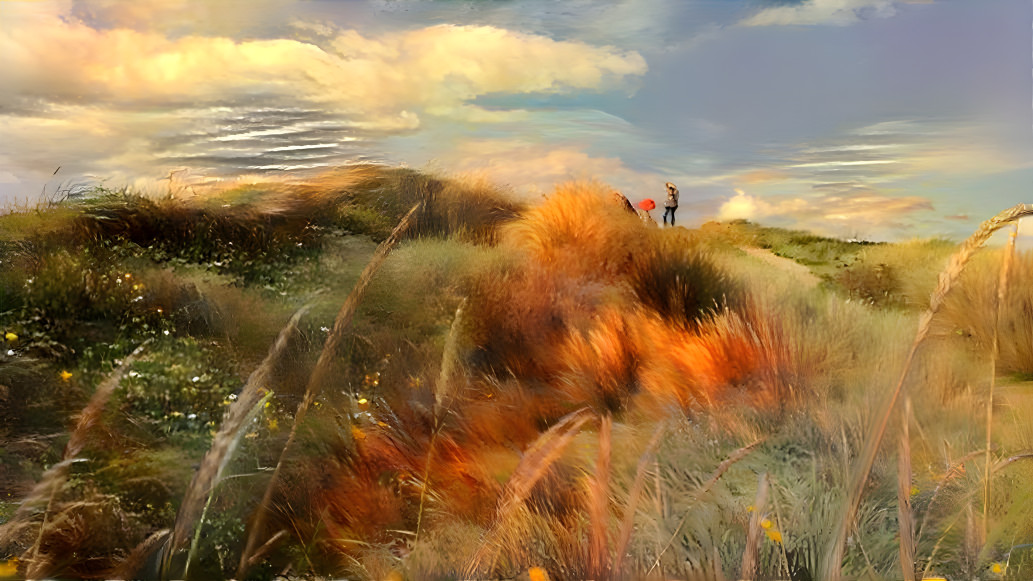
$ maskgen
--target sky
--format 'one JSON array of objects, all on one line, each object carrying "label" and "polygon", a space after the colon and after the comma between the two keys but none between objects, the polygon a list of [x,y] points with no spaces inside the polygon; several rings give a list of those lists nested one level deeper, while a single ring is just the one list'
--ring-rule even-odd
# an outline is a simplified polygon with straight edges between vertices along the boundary
[{"label": "sky", "polygon": [[12,208],[98,185],[193,196],[214,185],[298,178],[342,164],[372,160],[455,176],[485,176],[526,200],[539,200],[564,180],[597,180],[625,193],[632,201],[663,198],[667,180],[680,188],[679,222],[688,225],[739,218],[845,238],[876,240],[966,236],[983,220],[1016,203],[1033,201],[1033,4],[1028,0],[119,0],[0,0],[0,204]]}]

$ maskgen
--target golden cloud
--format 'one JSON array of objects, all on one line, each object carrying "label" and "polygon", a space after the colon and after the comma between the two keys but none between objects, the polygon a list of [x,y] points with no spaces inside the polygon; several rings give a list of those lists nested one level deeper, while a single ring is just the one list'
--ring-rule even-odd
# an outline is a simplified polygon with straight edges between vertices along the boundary
[{"label": "golden cloud", "polygon": [[637,172],[626,167],[619,158],[592,156],[572,145],[548,147],[509,140],[498,139],[466,142],[439,160],[451,171],[483,177],[493,182],[513,188],[516,193],[532,199],[549,194],[557,184],[572,181],[602,180],[621,190],[633,201],[650,196],[650,184],[657,184],[655,198],[663,192],[663,180],[658,176]]},{"label": "golden cloud", "polygon": [[899,229],[907,217],[919,212],[932,211],[934,206],[927,198],[916,196],[895,197],[868,190],[845,193],[829,193],[810,197],[786,196],[753,196],[738,188],[735,195],[726,200],[721,206],[718,213],[718,220],[746,219],[753,221],[767,221],[835,236],[854,235],[859,231],[876,232]]},{"label": "golden cloud", "polygon": [[439,26],[367,37],[355,31],[342,31],[325,47],[292,39],[249,40],[240,41],[225,37],[190,36],[173,39],[157,32],[123,28],[99,30],[78,21],[38,17],[0,31],[0,67],[8,77],[0,97],[8,101],[28,97],[82,103],[109,103],[139,106],[179,106],[232,101],[239,98],[283,97],[312,102],[389,127],[413,128],[419,112],[484,117],[484,112],[466,104],[475,97],[496,93],[549,93],[606,88],[626,77],[644,74],[647,65],[641,55],[569,41],[563,41],[486,26]]}]

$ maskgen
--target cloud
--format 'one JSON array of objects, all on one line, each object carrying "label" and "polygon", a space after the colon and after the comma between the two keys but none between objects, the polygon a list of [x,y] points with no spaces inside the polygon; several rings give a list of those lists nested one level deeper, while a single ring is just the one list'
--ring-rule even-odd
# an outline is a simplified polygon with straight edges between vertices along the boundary
[{"label": "cloud", "polygon": [[239,40],[218,36],[190,36],[173,39],[160,33],[126,28],[96,29],[80,21],[53,18],[43,26],[6,26],[0,33],[0,67],[8,78],[0,97],[7,103],[17,98],[110,103],[138,106],[177,106],[271,97],[302,99],[356,115],[371,115],[389,125],[413,126],[417,111],[452,114],[465,112],[463,105],[479,96],[498,93],[557,93],[610,88],[625,78],[645,73],[645,60],[637,54],[485,26],[437,26],[367,37],[354,30],[340,30],[327,47],[291,39]]},{"label": "cloud", "polygon": [[897,11],[896,5],[901,4],[900,0],[809,0],[803,3],[773,6],[766,8],[743,20],[739,23],[746,26],[824,25],[846,26],[862,20],[874,18],[886,18],[894,16]]},{"label": "cloud", "polygon": [[780,196],[762,197],[750,195],[740,189],[720,206],[718,220],[743,219],[803,229],[831,236],[854,236],[860,233],[876,237],[899,236],[908,229],[917,214],[933,211],[934,207],[929,199],[919,196],[889,196],[861,187],[847,187],[823,192],[811,197],[793,196]]},{"label": "cloud", "polygon": [[662,191],[663,177],[626,168],[621,159],[614,157],[594,157],[574,145],[561,145],[545,146],[508,139],[485,139],[463,143],[436,161],[450,171],[483,176],[495,183],[512,188],[517,194],[529,199],[536,199],[551,192],[557,184],[570,181],[600,180],[623,192],[634,201],[648,196],[651,184],[660,184],[653,190]]},{"label": "cloud", "polygon": [[[303,30],[318,37],[308,42],[294,38],[236,38],[207,32],[223,26],[217,22],[190,35],[178,35],[193,18],[233,19],[223,4],[189,0],[163,0],[153,3],[102,2],[26,3],[9,11],[0,30],[0,70],[4,70],[4,83],[0,84],[0,154],[15,173],[32,168],[41,176],[57,164],[77,165],[87,172],[113,174],[117,169],[167,172],[168,168],[197,163],[215,165],[236,158],[248,169],[304,167],[318,162],[297,159],[327,152],[318,145],[360,143],[371,149],[376,138],[419,131],[428,116],[475,124],[518,120],[526,113],[516,110],[488,110],[473,103],[479,96],[505,94],[555,94],[612,89],[646,72],[646,62],[638,53],[487,26],[441,25],[371,34],[324,25]],[[297,145],[313,146],[304,150],[287,149]],[[296,143],[300,133],[311,138]]]}]

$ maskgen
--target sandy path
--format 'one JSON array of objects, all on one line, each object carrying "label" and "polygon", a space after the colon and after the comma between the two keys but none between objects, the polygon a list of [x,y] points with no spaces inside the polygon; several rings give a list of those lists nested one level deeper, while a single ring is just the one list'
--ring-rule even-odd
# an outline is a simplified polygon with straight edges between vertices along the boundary
[{"label": "sandy path", "polygon": [[766,249],[751,247],[742,247],[742,250],[751,256],[755,257],[772,266],[795,277],[797,280],[807,288],[815,288],[822,280],[812,273],[807,267],[792,260],[778,256]]}]

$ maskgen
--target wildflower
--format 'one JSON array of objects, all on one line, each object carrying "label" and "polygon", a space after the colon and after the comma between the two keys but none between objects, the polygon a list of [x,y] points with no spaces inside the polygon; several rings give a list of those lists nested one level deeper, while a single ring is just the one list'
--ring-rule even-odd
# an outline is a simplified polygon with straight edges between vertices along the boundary
[{"label": "wildflower", "polygon": [[765,529],[766,530],[770,529],[773,525],[772,521],[766,518],[761,521],[761,527]]},{"label": "wildflower", "polygon": [[531,581],[548,581],[549,578],[547,573],[544,568],[538,567],[533,567],[528,570],[528,576]]},{"label": "wildflower", "polygon": [[4,336],[5,340],[9,342],[13,342],[18,340],[18,336],[14,333],[9,331],[7,332],[6,332]]},{"label": "wildflower", "polygon": [[368,399],[364,397],[360,398],[357,402],[360,406],[364,406],[368,404]]},{"label": "wildflower", "polygon": [[752,513],[755,509],[753,505],[749,505],[746,509],[747,513]]},{"label": "wildflower", "polygon": [[777,530],[773,529],[764,530],[769,539],[777,543],[782,543],[782,538],[781,533]]},{"label": "wildflower", "polygon": [[9,349],[6,354],[9,356],[13,356],[15,355],[15,351],[13,349]]},{"label": "wildflower", "polygon": [[131,273],[127,273],[123,276],[127,279],[130,279],[132,277]]},{"label": "wildflower", "polygon": [[17,557],[15,557],[5,561],[0,561],[0,578],[14,577],[18,575],[18,568],[20,561]]},{"label": "wildflower", "polygon": [[919,493],[919,489],[917,486],[913,485],[910,489],[910,496],[915,496]]},{"label": "wildflower", "polygon": [[1006,567],[1006,565],[1000,562],[995,562],[991,565],[990,569],[993,574],[998,575],[1003,574]]},{"label": "wildflower", "polygon": [[72,373],[66,370],[62,370],[59,374],[60,377],[63,382],[67,382],[70,380],[73,375]]}]

